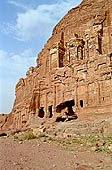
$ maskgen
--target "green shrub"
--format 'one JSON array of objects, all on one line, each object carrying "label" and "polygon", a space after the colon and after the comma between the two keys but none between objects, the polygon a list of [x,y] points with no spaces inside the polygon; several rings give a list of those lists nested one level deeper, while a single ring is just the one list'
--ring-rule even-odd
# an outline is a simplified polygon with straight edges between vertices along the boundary
[{"label": "green shrub", "polygon": [[41,133],[37,136],[40,138],[43,137],[47,137],[45,133]]},{"label": "green shrub", "polygon": [[16,135],[15,134],[14,139],[22,141],[34,139],[35,137],[32,131],[27,132],[23,133],[20,135]]}]

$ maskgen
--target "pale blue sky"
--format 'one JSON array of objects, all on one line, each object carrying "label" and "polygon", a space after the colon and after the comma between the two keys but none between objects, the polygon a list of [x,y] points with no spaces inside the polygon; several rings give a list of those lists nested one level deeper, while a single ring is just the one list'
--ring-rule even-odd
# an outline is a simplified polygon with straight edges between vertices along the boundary
[{"label": "pale blue sky", "polygon": [[10,113],[12,108],[15,96],[15,86],[19,78],[24,77],[26,72],[30,66],[36,66],[36,57],[39,52],[43,47],[45,43],[50,36],[53,28],[62,17],[66,14],[68,10],[80,4],[81,0],[0,0],[0,113]]}]

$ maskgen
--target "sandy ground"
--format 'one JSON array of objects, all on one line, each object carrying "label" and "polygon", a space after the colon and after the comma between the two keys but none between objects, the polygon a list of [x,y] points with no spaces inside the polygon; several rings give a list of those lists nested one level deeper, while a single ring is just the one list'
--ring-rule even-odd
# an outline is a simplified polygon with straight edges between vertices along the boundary
[{"label": "sandy ground", "polygon": [[86,151],[82,152],[79,148],[72,151],[68,148],[63,147],[63,146],[53,142],[46,142],[39,140],[35,139],[28,141],[21,142],[17,141],[15,141],[11,138],[2,138],[4,137],[0,138],[0,170],[112,170],[112,156],[101,152],[97,153],[93,151]]}]

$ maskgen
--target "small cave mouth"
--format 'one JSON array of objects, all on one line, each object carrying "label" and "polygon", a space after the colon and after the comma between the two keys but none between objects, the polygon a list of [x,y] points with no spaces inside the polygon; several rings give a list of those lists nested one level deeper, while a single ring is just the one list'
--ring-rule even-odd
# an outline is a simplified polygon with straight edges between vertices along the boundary
[{"label": "small cave mouth", "polygon": [[0,133],[0,137],[7,136],[7,134],[6,133],[2,133],[1,135]]},{"label": "small cave mouth", "polygon": [[[70,111],[71,113],[72,107],[73,106],[75,105],[75,101],[73,100],[68,100],[70,101],[66,101],[62,103],[61,102],[58,106],[57,104],[56,111],[57,113],[61,113],[61,110],[66,109],[64,108],[68,108],[68,112]],[[68,113],[68,114],[69,114],[70,113]]]},{"label": "small cave mouth", "polygon": [[68,100],[70,101],[66,101],[62,103],[61,102],[58,106],[57,104],[56,111],[58,113],[60,113],[60,116],[57,117],[56,122],[59,122],[70,121],[78,118],[77,114],[75,113],[72,107],[75,105],[75,101],[73,100]]},{"label": "small cave mouth", "polygon": [[57,117],[56,122],[63,122],[67,119],[62,117]]},{"label": "small cave mouth", "polygon": [[82,100],[80,100],[80,107],[83,108],[84,106],[84,101]]},{"label": "small cave mouth", "polygon": [[49,113],[49,118],[52,118],[53,117],[52,106],[52,105],[48,107]]},{"label": "small cave mouth", "polygon": [[44,111],[44,107],[41,107],[39,110],[39,114],[38,115],[40,118],[44,118],[45,112]]},{"label": "small cave mouth", "polygon": [[102,101],[106,100],[104,99],[106,98],[102,97]]}]

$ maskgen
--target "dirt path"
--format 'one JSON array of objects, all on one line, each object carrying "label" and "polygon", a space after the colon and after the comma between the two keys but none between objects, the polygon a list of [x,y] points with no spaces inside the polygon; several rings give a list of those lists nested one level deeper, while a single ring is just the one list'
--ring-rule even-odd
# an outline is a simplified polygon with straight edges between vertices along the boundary
[{"label": "dirt path", "polygon": [[79,151],[71,151],[68,149],[66,149],[58,144],[54,143],[43,142],[36,139],[28,141],[23,142],[15,141],[11,138],[0,138],[0,170],[93,170],[112,170],[112,157],[103,153],[98,153],[87,151],[83,152]]}]

